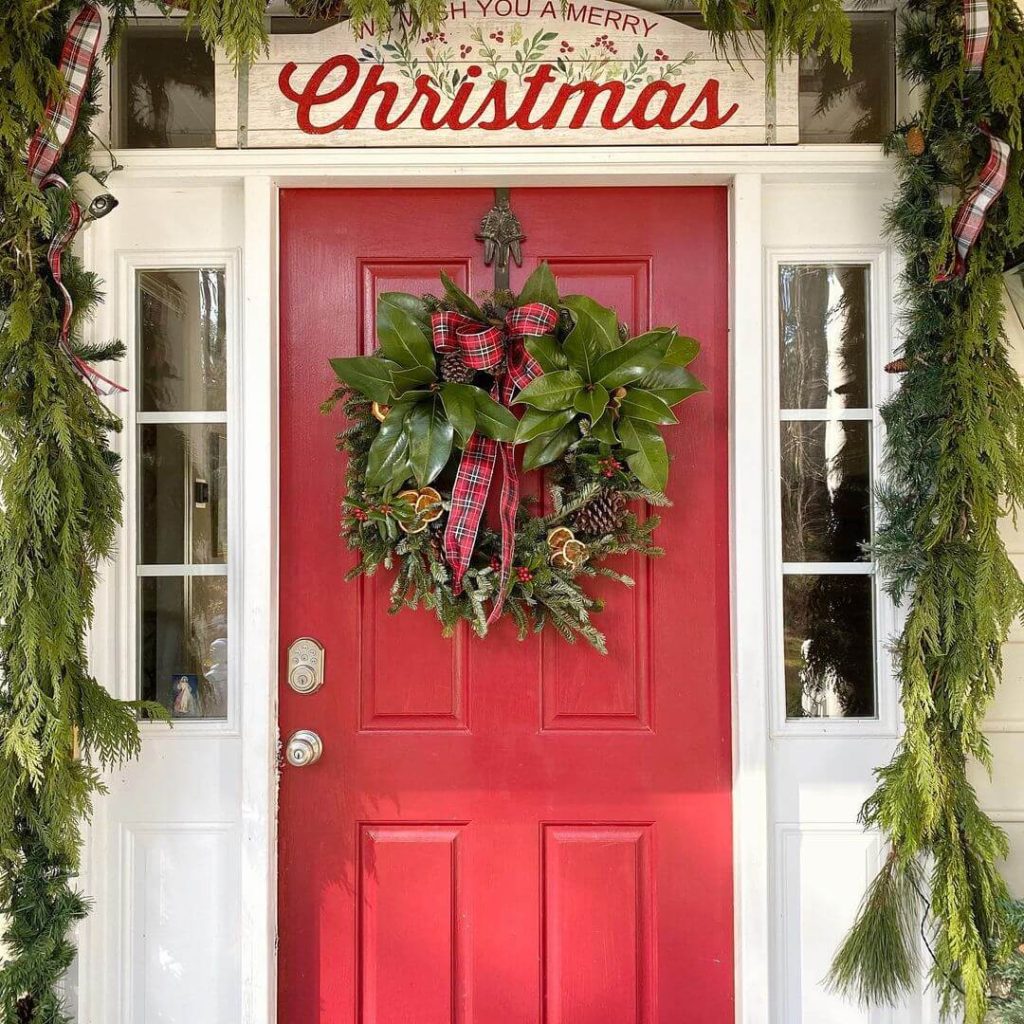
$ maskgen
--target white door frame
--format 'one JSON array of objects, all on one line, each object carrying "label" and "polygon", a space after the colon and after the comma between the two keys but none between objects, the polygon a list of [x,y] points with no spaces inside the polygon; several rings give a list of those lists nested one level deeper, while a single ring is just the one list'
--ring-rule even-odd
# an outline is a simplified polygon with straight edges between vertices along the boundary
[{"label": "white door frame", "polygon": [[242,1024],[273,1024],[276,1020],[276,856],[278,633],[278,225],[277,194],[281,187],[439,187],[664,185],[717,184],[730,189],[730,483],[735,974],[736,1024],[767,1024],[770,1012],[769,958],[768,685],[771,650],[767,605],[772,569],[766,546],[769,501],[767,353],[764,293],[763,184],[780,181],[822,183],[879,180],[880,194],[888,193],[892,169],[875,146],[803,147],[636,147],[237,151],[123,151],[116,154],[131,185],[172,185],[179,188],[232,184],[241,188],[244,206],[240,394],[238,454],[241,462],[240,543],[233,546],[243,606],[233,619],[242,626],[233,699],[239,700],[242,747],[241,919]]}]

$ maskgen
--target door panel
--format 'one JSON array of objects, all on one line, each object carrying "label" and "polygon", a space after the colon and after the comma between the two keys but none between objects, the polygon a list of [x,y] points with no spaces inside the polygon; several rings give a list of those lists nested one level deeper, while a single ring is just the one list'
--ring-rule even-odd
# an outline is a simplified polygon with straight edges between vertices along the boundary
[{"label": "door panel", "polygon": [[448,641],[426,611],[387,615],[387,578],[342,582],[354,558],[337,535],[344,462],[333,446],[342,416],[322,417],[316,407],[332,386],[328,358],[373,350],[373,300],[381,290],[437,291],[437,270],[446,269],[471,293],[492,286],[472,236],[494,197],[486,190],[286,190],[281,197],[281,637],[283,650],[297,636],[314,635],[326,646],[326,685],[311,697],[281,689],[281,732],[313,727],[325,740],[322,761],[304,770],[284,769],[280,797],[280,1020],[302,1024],[474,1022],[478,1024],[724,1024],[732,1018],[732,911],[727,458],[727,239],[724,189],[513,190],[512,201],[526,232],[527,266],[512,269],[515,287],[541,258],[553,265],[562,294],[581,291],[615,307],[634,332],[670,322],[705,343],[695,369],[711,390],[681,407],[681,424],[666,435],[674,458],[670,494],[677,502],[658,531],[668,555],[654,562],[622,560],[637,586],[594,585],[608,603],[598,622],[610,639],[607,657],[549,634],[519,643],[511,623],[501,622],[484,641],[462,628]]}]

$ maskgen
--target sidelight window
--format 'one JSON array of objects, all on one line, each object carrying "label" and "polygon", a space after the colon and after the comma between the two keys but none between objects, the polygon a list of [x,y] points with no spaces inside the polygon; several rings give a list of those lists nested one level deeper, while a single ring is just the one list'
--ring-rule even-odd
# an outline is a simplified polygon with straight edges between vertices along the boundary
[{"label": "sidelight window", "polygon": [[778,448],[778,513],[781,578],[781,639],[786,719],[869,718],[877,717],[875,577],[868,549],[872,536],[872,476],[875,415],[872,396],[871,265],[859,263],[782,263],[777,266]]},{"label": "sidelight window", "polygon": [[138,270],[136,277],[137,345],[137,547],[139,686],[141,698],[162,703],[175,718],[223,719],[227,712],[228,579],[228,504],[227,323],[225,272],[220,268]]}]

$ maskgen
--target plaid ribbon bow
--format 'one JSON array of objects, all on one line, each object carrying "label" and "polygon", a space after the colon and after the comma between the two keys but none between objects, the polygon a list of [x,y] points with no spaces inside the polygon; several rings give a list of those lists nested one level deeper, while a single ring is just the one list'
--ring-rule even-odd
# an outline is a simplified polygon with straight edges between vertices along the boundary
[{"label": "plaid ribbon bow", "polygon": [[[954,253],[950,264],[935,277],[938,282],[965,275],[967,259],[984,226],[988,211],[1002,193],[1008,177],[1010,150],[1008,144],[992,133],[985,123],[978,128],[989,139],[990,153],[978,180],[961,202],[952,226]],[[963,0],[964,28],[964,49],[971,73],[980,75],[991,36],[990,12],[987,0]]]},{"label": "plaid ribbon bow", "polygon": [[[493,622],[500,613],[514,555],[515,519],[519,501],[519,486],[512,446],[474,432],[463,452],[453,489],[451,510],[444,538],[444,553],[453,571],[453,591],[458,594],[475,545],[498,455],[502,460],[503,478],[500,505],[502,548],[499,589],[488,622]],[[513,309],[508,313],[502,326],[483,324],[455,311],[439,311],[432,314],[433,347],[440,353],[457,352],[465,364],[473,369],[494,372],[496,377],[491,397],[508,407],[517,390],[522,389],[541,373],[541,369],[523,344],[523,338],[551,333],[558,321],[558,311],[543,303],[532,303]]]},{"label": "plaid ribbon bow", "polygon": [[[43,190],[53,187],[68,190],[70,185],[54,169],[76,124],[98,48],[101,30],[100,13],[94,4],[86,3],[78,10],[68,29],[58,66],[66,84],[66,91],[48,100],[43,121],[34,134],[28,149],[27,168],[31,179]],[[47,261],[63,300],[63,309],[58,344],[76,369],[97,394],[109,395],[126,389],[106,377],[73,351],[69,339],[73,307],[72,298],[62,280],[62,255],[73,240],[82,222],[82,210],[73,198],[70,204],[68,220],[55,231],[48,248]]]}]

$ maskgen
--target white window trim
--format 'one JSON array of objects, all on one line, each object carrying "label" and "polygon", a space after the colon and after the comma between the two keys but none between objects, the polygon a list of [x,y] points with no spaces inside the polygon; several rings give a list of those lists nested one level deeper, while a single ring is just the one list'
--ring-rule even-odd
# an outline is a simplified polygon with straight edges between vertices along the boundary
[{"label": "white window trim", "polygon": [[[781,520],[780,427],[783,422],[802,420],[855,420],[871,422],[871,481],[874,488],[880,480],[884,429],[879,409],[895,390],[892,377],[884,372],[884,364],[891,358],[893,310],[889,248],[883,244],[873,248],[819,247],[768,250],[765,262],[766,330],[767,451],[768,481],[768,508],[766,520],[771,568],[769,691],[772,736],[897,736],[899,728],[898,690],[888,646],[898,627],[897,610],[882,588],[882,581],[873,563],[783,563],[781,546]],[[871,718],[849,719],[787,719],[786,712],[782,614],[782,587],[784,575],[802,572],[822,573],[827,565],[828,574],[872,574],[875,615],[874,655],[877,716]],[[868,265],[869,271],[869,325],[868,364],[871,408],[866,410],[782,410],[780,406],[778,274],[782,264]],[[872,494],[872,537],[877,529],[877,508]]]}]

